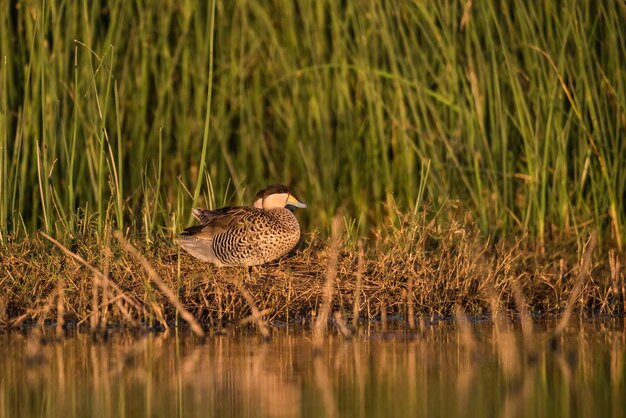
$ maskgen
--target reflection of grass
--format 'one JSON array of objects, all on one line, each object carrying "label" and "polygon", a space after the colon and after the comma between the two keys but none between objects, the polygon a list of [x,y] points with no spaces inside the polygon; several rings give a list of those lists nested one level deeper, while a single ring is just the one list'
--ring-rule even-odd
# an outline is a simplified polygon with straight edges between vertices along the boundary
[{"label": "reflection of grass", "polygon": [[[272,264],[255,268],[251,275],[243,268],[218,268],[198,261],[183,253],[173,253],[174,243],[144,247],[141,256],[118,235],[107,250],[92,237],[80,237],[66,254],[41,238],[35,237],[5,246],[0,254],[0,268],[3,272],[0,319],[4,323],[18,324],[26,320],[56,319],[59,309],[64,309],[68,325],[78,320],[95,328],[108,316],[108,322],[130,325],[161,323],[165,329],[175,324],[178,311],[187,323],[195,323],[194,317],[212,331],[252,322],[263,328],[264,320],[308,321],[314,312],[329,319],[338,311],[350,323],[356,311],[361,319],[401,318],[413,329],[432,316],[452,316],[460,307],[467,316],[479,316],[497,312],[496,317],[521,312],[525,332],[531,331],[530,316],[552,316],[560,314],[568,304],[567,317],[577,314],[623,314],[624,283],[623,274],[609,274],[613,253],[608,257],[590,242],[586,249],[564,248],[549,249],[543,257],[537,256],[532,245],[524,241],[510,247],[486,244],[475,226],[454,224],[445,228],[428,222],[421,216],[400,217],[399,228],[380,229],[375,240],[357,246],[343,234],[336,254],[328,241],[313,236],[294,253]],[[363,248],[363,261],[359,264],[359,248]],[[335,269],[330,261],[334,253],[337,257]]]},{"label": "reflection of grass", "polygon": [[215,3],[162,1],[157,6],[115,1],[62,4],[36,0],[29,2],[4,2],[0,19],[0,242],[41,228],[54,235],[82,236],[85,228],[96,228],[100,240],[109,221],[151,242],[163,227],[176,231],[186,224],[192,205],[244,200],[269,182],[289,182],[311,204],[304,223],[328,229],[335,210],[342,205],[361,236],[394,212],[393,204],[412,211],[424,197],[437,208],[458,200],[483,231],[499,238],[528,232],[541,250],[551,239],[584,241],[586,228],[598,229],[600,242],[612,241],[620,250],[625,233],[626,152],[625,11],[622,2],[585,0],[559,5],[529,2],[462,1],[339,2],[332,0],[297,2],[247,0]]},{"label": "reflection of grass", "polygon": [[[533,333],[532,341],[520,336],[518,325],[505,320],[498,325],[486,322],[440,322],[430,325],[420,335],[394,330],[383,336],[376,325],[364,329],[351,341],[332,335],[328,336],[321,351],[317,353],[307,333],[295,331],[276,335],[271,344],[261,344],[258,338],[239,335],[235,338],[218,336],[200,342],[189,333],[169,332],[150,334],[113,331],[104,344],[80,332],[58,341],[51,330],[10,333],[1,340],[0,371],[4,384],[0,386],[0,410],[5,417],[56,416],[72,417],[109,416],[113,410],[124,416],[185,417],[214,416],[229,417],[360,416],[428,417],[435,416],[484,416],[523,417],[571,416],[573,410],[582,411],[580,416],[608,416],[622,404],[625,372],[623,323],[601,318],[592,322],[573,321],[563,337],[561,349],[553,350],[547,343],[555,323],[543,320]],[[471,334],[472,346],[467,345],[466,333]]]}]

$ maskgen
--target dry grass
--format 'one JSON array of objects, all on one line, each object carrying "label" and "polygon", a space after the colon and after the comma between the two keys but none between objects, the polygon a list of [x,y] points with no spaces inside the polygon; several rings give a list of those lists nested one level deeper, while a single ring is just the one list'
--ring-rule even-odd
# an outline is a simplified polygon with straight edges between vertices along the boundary
[{"label": "dry grass", "polygon": [[[4,272],[1,278],[0,323],[6,326],[18,326],[26,321],[65,321],[66,325],[89,323],[92,329],[108,324],[135,326],[139,324],[157,328],[176,325],[179,314],[189,323],[199,322],[204,329],[215,330],[256,321],[262,315],[270,324],[285,321],[309,324],[314,312],[319,312],[324,298],[328,266],[333,254],[329,241],[310,234],[294,253],[274,263],[256,268],[250,276],[246,269],[228,268],[219,269],[178,252],[175,243],[164,239],[154,246],[141,248],[142,262],[120,246],[120,240],[112,240],[104,249],[94,237],[84,236],[68,244],[65,252],[40,236],[0,246],[0,270]],[[360,262],[358,246],[346,238],[341,240],[336,262],[336,276],[332,282],[332,305],[327,312],[337,312],[352,325],[355,313],[363,320],[400,319],[415,325],[415,318],[450,317],[459,309],[470,317],[489,315],[495,310],[512,317],[521,311],[524,316],[547,317],[560,315],[571,298],[569,313],[615,315],[624,313],[624,279],[618,256],[597,246],[588,250],[546,247],[545,255],[538,256],[531,242],[520,241],[514,245],[492,244],[471,225],[452,224],[445,227],[425,222],[423,217],[404,217],[395,228],[382,229],[364,245]],[[525,299],[523,309],[518,305],[520,294]],[[244,286],[249,298],[243,296],[240,286]]]}]

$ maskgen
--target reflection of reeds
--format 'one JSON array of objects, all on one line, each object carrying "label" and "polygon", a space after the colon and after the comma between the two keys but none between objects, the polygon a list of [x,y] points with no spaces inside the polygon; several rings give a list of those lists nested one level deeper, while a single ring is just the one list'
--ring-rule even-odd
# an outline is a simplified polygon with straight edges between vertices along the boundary
[{"label": "reflection of reeds", "polygon": [[500,415],[503,418],[510,418],[518,416],[523,416],[525,405],[527,405],[529,399],[533,393],[535,387],[536,371],[534,367],[531,367],[525,372],[523,384],[516,389],[510,391],[505,398],[504,406]]},{"label": "reflection of reeds", "polygon": [[623,383],[625,367],[624,366],[624,358],[626,335],[618,332],[612,332],[609,337],[610,351],[610,367],[611,387],[616,388],[615,391]]},{"label": "reflection of reeds", "polygon": [[[465,322],[466,313],[458,309],[459,324],[440,322],[432,326],[419,340],[355,339],[348,341],[331,336],[326,338],[323,352],[315,354],[307,334],[277,335],[271,344],[258,344],[258,338],[217,336],[200,342],[190,332],[173,334],[135,334],[111,332],[106,343],[95,341],[85,334],[71,335],[62,341],[54,338],[54,329],[36,329],[27,335],[17,333],[0,340],[0,416],[27,416],[24,409],[35,403],[40,416],[62,415],[70,417],[86,415],[107,416],[112,412],[129,417],[139,409],[154,416],[200,416],[238,416],[283,417],[303,415],[362,416],[372,413],[382,416],[529,416],[549,408],[557,415],[565,415],[573,408],[580,408],[580,416],[609,416],[615,405],[621,405],[624,379],[624,331],[617,320],[597,321],[569,335],[568,351],[553,352],[544,344],[536,346],[537,354],[532,361],[520,334],[507,324],[499,329],[486,322]],[[533,332],[537,341],[545,341],[552,331],[537,327]]]},{"label": "reflection of reeds", "polygon": [[321,393],[322,403],[324,410],[324,416],[331,418],[337,417],[337,408],[333,392],[332,383],[330,379],[327,366],[322,355],[316,355],[313,359],[313,365],[314,377],[317,388]]},{"label": "reflection of reeds", "polygon": [[[256,344],[247,339],[242,340],[219,336],[209,340],[204,345],[194,345],[181,355],[181,365],[177,370],[180,375],[180,382],[166,381],[164,384],[181,390],[190,408],[194,407],[192,400],[200,401],[204,415],[229,416],[290,417],[298,416],[302,408],[302,388],[304,377],[300,375],[299,361],[302,357],[297,355],[302,349],[301,340],[280,336],[270,344]],[[307,370],[311,369],[311,364],[307,363]],[[163,359],[171,362],[171,357]],[[211,415],[210,411],[220,412]]]}]

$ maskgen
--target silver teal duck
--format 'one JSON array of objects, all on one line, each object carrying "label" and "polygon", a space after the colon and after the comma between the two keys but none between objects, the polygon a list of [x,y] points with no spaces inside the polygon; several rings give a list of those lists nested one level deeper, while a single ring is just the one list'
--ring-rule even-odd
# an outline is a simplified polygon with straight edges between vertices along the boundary
[{"label": "silver teal duck", "polygon": [[286,254],[294,248],[300,239],[300,226],[292,210],[296,207],[305,208],[306,206],[283,184],[274,184],[261,191],[255,196],[254,207],[226,207],[214,210],[194,209],[193,214],[202,223],[184,230],[178,239],[181,247],[198,259],[212,263],[219,267],[248,266],[260,265],[276,259]]}]

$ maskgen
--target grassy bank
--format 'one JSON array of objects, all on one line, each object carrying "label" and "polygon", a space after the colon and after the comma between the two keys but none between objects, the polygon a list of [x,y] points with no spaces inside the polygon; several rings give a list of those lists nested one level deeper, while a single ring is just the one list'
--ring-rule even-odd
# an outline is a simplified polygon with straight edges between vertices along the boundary
[{"label": "grassy bank", "polygon": [[119,233],[107,236],[102,245],[91,236],[80,237],[71,248],[54,245],[42,236],[10,244],[0,254],[0,268],[7,273],[0,283],[4,291],[0,298],[0,323],[16,327],[26,322],[51,320],[57,323],[96,328],[113,324],[128,326],[149,325],[167,327],[184,321],[212,332],[264,319],[277,324],[287,321],[309,325],[319,315],[339,315],[349,324],[357,325],[358,320],[399,320],[412,329],[421,321],[458,315],[459,310],[470,316],[553,317],[560,315],[623,315],[626,292],[620,263],[614,252],[606,252],[597,246],[593,235],[582,248],[551,248],[545,256],[538,256],[530,242],[526,241],[507,247],[486,242],[474,225],[453,224],[444,229],[420,217],[402,217],[402,228],[379,229],[374,240],[355,245],[339,235],[334,245],[319,236],[310,235],[295,252],[275,263],[253,269],[250,275],[244,268],[217,268],[176,252],[174,243],[165,240],[158,246],[136,249]]},{"label": "grassy bank", "polygon": [[481,231],[512,242],[524,233],[533,238],[541,250],[552,239],[582,244],[589,231],[599,231],[599,240],[621,249],[625,235],[626,115],[626,34],[623,28],[626,12],[623,2],[582,0],[538,5],[522,1],[352,2],[321,1],[309,2],[239,0],[203,4],[191,1],[138,2],[3,1],[0,22],[0,241],[42,230],[58,237],[80,237],[94,227],[101,242],[107,222],[151,242],[162,230],[176,231],[189,222],[190,207],[245,202],[259,189],[276,181],[291,183],[312,209],[305,214],[305,225],[327,230],[335,210],[343,205],[358,235],[366,235],[399,207],[411,212],[425,199],[438,208],[452,202],[473,217]]}]

